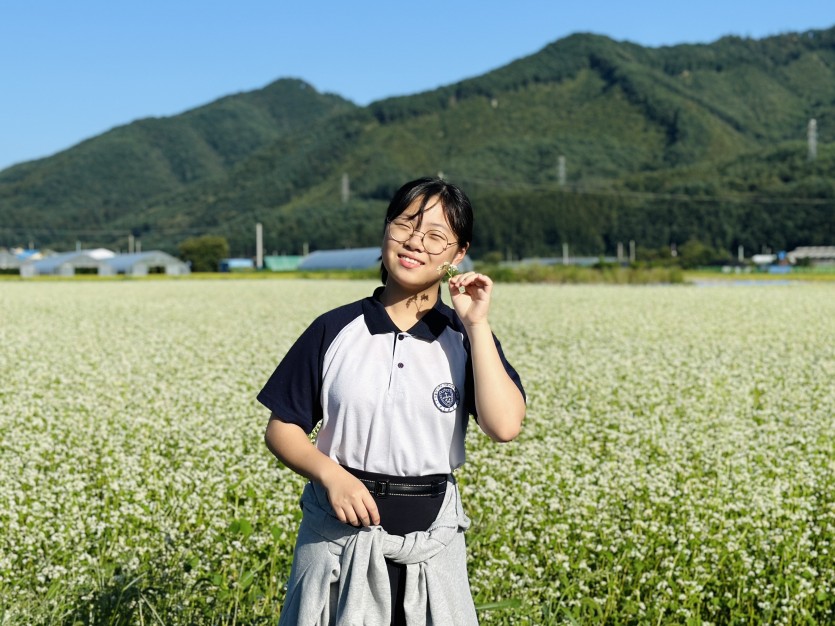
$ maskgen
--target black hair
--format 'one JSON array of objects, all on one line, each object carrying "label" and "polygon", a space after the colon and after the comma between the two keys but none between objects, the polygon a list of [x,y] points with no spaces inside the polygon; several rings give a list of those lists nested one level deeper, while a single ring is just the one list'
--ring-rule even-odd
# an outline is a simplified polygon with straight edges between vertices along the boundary
[{"label": "black hair", "polygon": [[[460,188],[440,178],[426,177],[407,182],[397,190],[391,200],[387,209],[384,227],[399,216],[419,198],[420,204],[417,216],[417,227],[419,228],[424,213],[430,200],[437,197],[453,232],[456,236],[459,249],[469,246],[472,240],[473,230],[473,211],[469,198]],[[381,262],[381,278],[384,285],[389,273]]]}]

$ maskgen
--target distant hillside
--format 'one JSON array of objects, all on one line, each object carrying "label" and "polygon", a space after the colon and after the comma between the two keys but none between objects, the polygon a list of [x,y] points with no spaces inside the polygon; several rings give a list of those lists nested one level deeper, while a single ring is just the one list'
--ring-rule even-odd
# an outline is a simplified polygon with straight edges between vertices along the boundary
[{"label": "distant hillside", "polygon": [[316,125],[329,116],[357,108],[352,103],[336,96],[319,94],[302,80],[283,79],[257,91],[225,97],[212,103],[173,117],[144,119],[114,129],[51,157],[18,165],[0,172],[0,226],[30,226],[39,241],[61,240],[61,233],[71,231],[93,232],[106,231],[114,222],[128,218],[135,225],[143,224],[142,215],[157,198],[183,190],[198,182],[223,178],[232,168],[263,148],[297,129]]},{"label": "distant hillside", "polygon": [[[831,29],[755,40],[728,37],[711,44],[647,48],[594,35],[576,34],[488,74],[421,94],[388,99],[360,108],[335,96],[320,95],[300,81],[280,81],[261,91],[236,95],[173,118],[140,121],[99,136],[51,158],[14,167],[0,173],[0,235],[56,244],[83,236],[90,244],[120,246],[130,231],[142,235],[144,243],[172,250],[186,235],[207,232],[227,235],[236,254],[252,254],[254,222],[264,222],[267,250],[298,252],[305,243],[314,248],[374,244],[380,239],[382,211],[390,194],[406,179],[439,172],[463,186],[478,202],[476,253],[554,254],[565,240],[584,253],[611,253],[618,242],[633,239],[650,248],[696,239],[729,251],[742,244],[749,250],[835,242],[835,191],[829,181],[835,179],[835,28]],[[818,119],[820,153],[816,162],[806,160],[805,131],[810,118]],[[351,199],[345,206],[339,197],[343,172],[351,177]],[[566,184],[559,186],[557,162],[565,156]]]}]

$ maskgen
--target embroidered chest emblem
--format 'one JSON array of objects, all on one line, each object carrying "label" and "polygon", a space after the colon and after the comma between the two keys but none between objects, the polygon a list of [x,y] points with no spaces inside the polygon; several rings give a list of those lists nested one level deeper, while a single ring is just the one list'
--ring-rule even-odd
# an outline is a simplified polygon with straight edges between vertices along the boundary
[{"label": "embroidered chest emblem", "polygon": [[443,412],[453,412],[458,406],[460,397],[457,388],[451,383],[442,383],[435,388],[433,392],[433,402],[438,409]]}]

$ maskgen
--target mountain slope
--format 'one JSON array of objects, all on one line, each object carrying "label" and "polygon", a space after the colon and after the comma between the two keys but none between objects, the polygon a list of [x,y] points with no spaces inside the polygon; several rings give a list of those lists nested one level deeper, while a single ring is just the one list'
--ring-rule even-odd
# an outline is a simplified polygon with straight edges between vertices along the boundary
[{"label": "mountain slope", "polygon": [[51,157],[15,166],[0,173],[0,219],[11,224],[39,224],[46,228],[64,229],[80,223],[85,228],[103,228],[128,214],[135,215],[145,210],[153,198],[183,190],[193,183],[223,177],[228,170],[262,148],[297,128],[313,125],[335,113],[354,109],[355,105],[336,96],[319,94],[310,86],[299,80],[283,79],[255,92],[230,96],[174,117],[142,120],[114,129]]},{"label": "mountain slope", "polygon": [[[668,210],[699,215],[702,222],[664,218],[686,226],[658,230],[652,195],[742,194],[756,172],[778,169],[774,154],[803,154],[807,119],[817,117],[822,147],[835,140],[835,33],[834,29],[755,40],[728,37],[708,45],[686,45],[652,49],[589,34],[574,35],[487,74],[416,95],[383,100],[361,108],[333,96],[321,96],[299,81],[280,81],[262,91],[230,97],[170,119],[141,121],[102,135],[50,159],[24,164],[0,173],[0,219],[14,235],[41,228],[39,240],[66,241],[71,230],[98,229],[98,243],[118,246],[132,230],[148,244],[171,249],[186,235],[211,231],[227,235],[237,253],[250,254],[253,222],[264,222],[268,249],[298,251],[305,242],[312,247],[370,245],[379,238],[379,211],[395,188],[410,177],[443,173],[479,198],[482,223],[494,225],[482,235],[486,250],[512,249],[518,254],[549,252],[568,237],[590,252],[611,251],[616,242],[637,237],[654,246],[698,236],[724,248],[761,238],[752,225],[768,212],[764,204],[744,220],[719,220],[713,213],[690,210],[679,200]],[[820,175],[800,162],[792,183],[778,179],[766,192],[789,199],[813,192],[830,199],[828,187],[804,182]],[[819,205],[804,224],[774,222],[769,237],[791,232],[779,245],[820,236],[807,225],[824,222],[831,205]],[[525,237],[502,237],[499,214],[530,225],[515,229]],[[343,206],[339,190],[343,173],[351,177],[351,201]],[[567,185],[559,187],[557,163],[565,156]],[[332,223],[348,224],[335,232]]]}]

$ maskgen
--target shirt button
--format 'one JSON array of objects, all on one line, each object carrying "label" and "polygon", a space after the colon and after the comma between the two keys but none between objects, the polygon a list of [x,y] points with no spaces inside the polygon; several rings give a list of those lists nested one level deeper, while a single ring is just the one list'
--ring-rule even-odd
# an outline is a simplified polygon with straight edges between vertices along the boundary
[{"label": "shirt button", "polygon": [[399,340],[402,340],[406,337],[402,334],[399,334],[398,337]]},{"label": "shirt button", "polygon": [[401,362],[397,364],[398,368],[403,368],[404,366],[405,365]]}]

